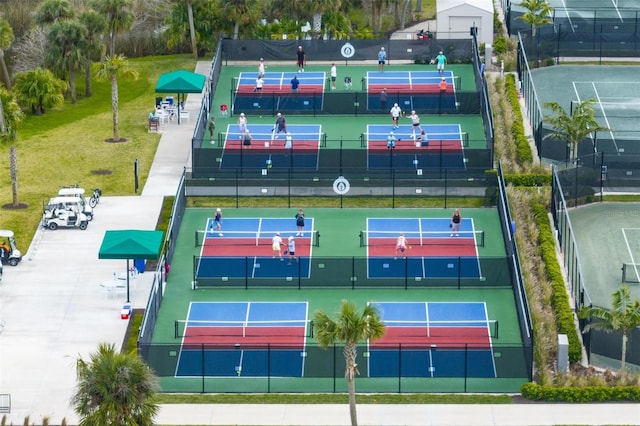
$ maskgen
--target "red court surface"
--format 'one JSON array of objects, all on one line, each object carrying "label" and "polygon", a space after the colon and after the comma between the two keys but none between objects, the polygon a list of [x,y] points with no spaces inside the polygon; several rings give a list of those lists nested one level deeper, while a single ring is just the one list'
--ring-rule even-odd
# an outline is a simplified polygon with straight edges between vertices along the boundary
[{"label": "red court surface", "polygon": [[388,83],[382,84],[374,83],[376,84],[368,84],[367,88],[369,93],[379,94],[385,87],[388,93],[396,93],[420,95],[427,94],[439,94],[441,93],[449,95],[453,95],[455,92],[453,84],[447,82],[447,88],[445,91],[441,91],[438,84],[419,83],[413,84],[408,83],[404,84],[392,84]]},{"label": "red court surface", "polygon": [[[232,151],[240,151],[251,150],[251,152],[260,153],[284,152],[289,151],[284,148],[285,142],[283,134],[280,134],[278,139],[271,140],[271,136],[269,134],[267,139],[252,138],[252,145],[243,145],[243,141],[239,139],[227,139],[224,146],[225,150]],[[313,140],[305,140],[293,139],[292,146],[294,151],[307,151],[318,152],[320,143],[317,139]],[[269,146],[265,146],[265,142],[269,142]]]},{"label": "red court surface", "polygon": [[[395,150],[400,151],[404,154],[419,154],[432,151],[439,153],[462,154],[463,150],[462,145],[462,141],[458,140],[436,140],[428,139],[428,134],[427,137],[428,145],[418,147],[412,138],[402,139],[396,142]],[[370,140],[368,143],[369,150],[377,152],[390,150],[388,149],[386,140]]]},{"label": "red court surface", "polygon": [[[407,238],[407,248],[404,255],[408,257],[477,257],[476,243],[474,238],[458,237],[452,237],[450,238],[423,238],[421,243],[411,238]],[[396,240],[388,238],[368,238],[368,252],[370,257],[385,257],[396,256]]]},{"label": "red court surface", "polygon": [[425,327],[387,327],[384,336],[371,344],[371,348],[397,348],[399,344],[406,349],[422,349],[429,348],[433,345],[449,348],[471,348],[486,349],[490,347],[490,339],[487,327]]},{"label": "red court surface", "polygon": [[[206,257],[214,256],[223,257],[252,257],[256,256],[261,257],[265,257],[272,256],[273,254],[271,237],[262,237],[258,238],[258,243],[256,246],[256,238],[213,237],[204,239],[201,256]],[[296,237],[296,248],[295,257],[309,257],[311,253],[311,238]],[[283,254],[287,247],[283,245],[280,249],[284,257],[288,257]],[[283,244],[287,240],[283,237]]]},{"label": "red court surface", "polygon": [[185,329],[185,336],[183,341],[183,345],[200,345],[204,344],[231,345],[239,344],[245,347],[248,345],[258,345],[262,347],[268,345],[272,347],[300,348],[304,346],[306,329],[305,327],[298,327],[254,326],[249,325],[242,327],[217,327],[190,326]]},{"label": "red court surface", "polygon": [[[287,83],[282,85],[272,84],[263,84],[262,96],[281,95],[293,95],[303,93],[323,93],[324,88],[322,84],[300,84],[297,93],[292,93],[290,83],[286,82]],[[254,85],[239,85],[236,92],[243,95],[250,94],[257,97],[260,97],[260,92],[254,92]]]}]

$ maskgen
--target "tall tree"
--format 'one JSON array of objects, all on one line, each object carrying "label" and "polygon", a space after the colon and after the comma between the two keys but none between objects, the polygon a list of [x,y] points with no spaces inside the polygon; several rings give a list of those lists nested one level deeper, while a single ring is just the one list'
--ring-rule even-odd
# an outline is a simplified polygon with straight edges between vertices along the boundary
[{"label": "tall tree", "polygon": [[75,15],[75,14],[68,0],[47,0],[41,3],[36,12],[36,22],[43,25],[52,23],[68,19],[72,19]]},{"label": "tall tree", "polygon": [[240,26],[247,26],[258,22],[260,11],[256,0],[220,0],[223,7],[224,14],[223,15],[227,21],[233,24],[233,39],[239,39]]},{"label": "tall tree", "polygon": [[308,0],[308,7],[309,11],[312,16],[312,31],[315,38],[322,38],[322,17],[324,13],[331,11],[338,10],[341,6],[341,0]]},{"label": "tall tree", "polygon": [[128,61],[124,55],[117,55],[112,57],[108,56],[100,63],[95,64],[96,72],[96,78],[100,81],[109,81],[111,84],[112,111],[113,131],[113,141],[116,142],[122,141],[119,132],[119,111],[118,78],[129,80],[137,80],[139,76],[138,71],[130,67]]},{"label": "tall tree", "polygon": [[80,69],[86,59],[83,53],[86,46],[87,28],[78,21],[74,19],[55,22],[50,25],[47,37],[49,44],[49,48],[47,54],[47,62],[59,70],[64,70],[68,81],[71,94],[71,100],[74,105],[77,101],[76,82],[76,71]]},{"label": "tall tree", "polygon": [[92,4],[96,11],[100,13],[105,17],[107,24],[107,36],[109,40],[109,56],[115,56],[115,42],[119,34],[128,30],[133,26],[135,16],[132,12],[132,7],[131,0],[93,0]]},{"label": "tall tree", "polygon": [[186,0],[190,36],[192,52],[194,60],[198,60],[197,40],[196,35],[195,28],[193,11],[192,0]]},{"label": "tall tree", "polygon": [[[3,143],[14,142],[17,138],[17,128],[24,119],[24,114],[17,102],[15,94],[3,88],[0,88],[0,139]],[[19,202],[18,185],[18,172],[17,151],[16,146],[12,144],[9,153],[9,165],[11,182],[12,200],[12,207],[16,208],[28,206]]]},{"label": "tall tree", "polygon": [[544,103],[544,107],[552,109],[554,115],[544,117],[544,122],[548,123],[552,128],[551,133],[547,134],[544,138],[554,138],[564,142],[571,148],[571,159],[576,159],[578,144],[593,132],[608,130],[607,128],[599,125],[595,118],[595,112],[593,106],[596,101],[594,98],[577,103],[570,116],[557,102]]},{"label": "tall tree", "polygon": [[385,331],[385,326],[375,306],[367,305],[360,313],[354,303],[344,300],[335,320],[331,318],[321,310],[316,311],[313,316],[314,332],[318,343],[325,348],[338,343],[344,344],[343,353],[345,360],[345,378],[347,379],[351,422],[353,426],[357,426],[357,419],[355,389],[355,376],[359,373],[356,362],[357,352],[357,345],[368,340],[373,341],[383,336]]},{"label": "tall tree", "polygon": [[[211,51],[215,50],[216,35],[220,28],[220,24],[219,9],[216,5],[218,0],[190,0],[193,11],[193,28],[196,45],[195,56],[199,49],[205,49]],[[167,31],[168,39],[167,43],[169,48],[180,46],[188,40],[193,41],[191,33],[192,29],[186,2],[184,1],[173,2],[168,20],[168,26]]]},{"label": "tall tree", "polygon": [[11,77],[8,70],[5,59],[5,50],[9,48],[15,39],[14,34],[12,28],[9,23],[5,20],[0,18],[0,65],[2,69],[3,78],[5,86],[9,90],[11,90],[12,84]]},{"label": "tall tree", "polygon": [[64,93],[67,89],[67,85],[63,80],[59,79],[49,70],[40,68],[30,71],[16,74],[13,90],[17,98],[20,103],[29,107],[34,115],[40,115],[44,113],[46,108],[56,107],[64,104]]},{"label": "tall tree", "polygon": [[586,332],[591,329],[599,329],[609,332],[615,331],[622,334],[622,342],[621,369],[625,371],[626,352],[629,333],[634,329],[640,326],[640,300],[632,300],[631,291],[628,285],[621,285],[612,295],[612,308],[608,309],[600,307],[593,307],[585,306],[579,312],[579,317],[594,320],[594,321],[587,324],[584,330]]},{"label": "tall tree", "polygon": [[99,61],[101,57],[104,53],[105,47],[100,36],[106,30],[106,22],[103,16],[96,12],[91,10],[87,10],[80,15],[80,21],[84,26],[86,30],[85,45],[84,53],[85,55],[84,65],[85,69],[85,97],[92,97],[92,84],[91,73],[92,65],[95,61]]},{"label": "tall tree", "polygon": [[550,16],[554,9],[549,4],[547,0],[522,0],[519,5],[527,11],[517,18],[520,19],[529,25],[530,25],[532,32],[532,37],[536,36],[537,29],[543,25],[552,23]]},{"label": "tall tree", "polygon": [[75,393],[72,398],[72,403],[77,414],[81,417],[80,426],[127,425],[145,426],[153,424],[153,420],[158,411],[158,405],[153,402],[153,394],[159,389],[157,377],[136,353],[117,353],[114,345],[102,343],[98,348],[97,352],[91,354],[89,360],[77,359],[77,377],[78,381]]}]

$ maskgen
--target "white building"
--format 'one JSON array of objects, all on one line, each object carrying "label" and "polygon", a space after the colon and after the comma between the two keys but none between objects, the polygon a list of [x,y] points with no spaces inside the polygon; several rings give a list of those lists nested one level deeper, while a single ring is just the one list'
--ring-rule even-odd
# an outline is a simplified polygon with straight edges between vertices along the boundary
[{"label": "white building", "polygon": [[471,28],[475,27],[477,30],[478,43],[493,43],[493,0],[437,0],[437,28],[436,39],[462,39],[471,37]]}]

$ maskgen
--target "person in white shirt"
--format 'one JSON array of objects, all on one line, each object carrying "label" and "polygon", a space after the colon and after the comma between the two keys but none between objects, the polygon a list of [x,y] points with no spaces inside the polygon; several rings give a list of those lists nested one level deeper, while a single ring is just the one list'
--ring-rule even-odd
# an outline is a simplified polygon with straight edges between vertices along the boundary
[{"label": "person in white shirt", "polygon": [[401,113],[401,109],[397,103],[394,103],[393,107],[391,108],[390,113],[392,120],[394,130],[399,128],[398,120]]},{"label": "person in white shirt", "polygon": [[335,63],[333,63],[332,62],[330,71],[331,83],[331,90],[336,90],[337,70]]},{"label": "person in white shirt", "polygon": [[237,124],[238,124],[239,132],[241,136],[246,132],[247,128],[247,120],[244,113],[241,113],[238,119]]},{"label": "person in white shirt", "polygon": [[283,242],[280,236],[280,232],[276,232],[272,239],[272,242],[273,258],[275,258],[277,254],[281,261],[282,260],[283,260],[281,251],[281,247],[283,244]]},{"label": "person in white shirt", "polygon": [[260,98],[262,95],[262,93],[264,81],[262,76],[258,76],[258,78],[257,78],[254,92],[260,93],[259,94]]},{"label": "person in white shirt", "polygon": [[258,67],[258,77],[262,77],[264,76],[266,67],[264,63],[264,59],[260,57],[260,61]]},{"label": "person in white shirt", "polygon": [[[421,126],[420,123],[420,118],[416,113],[416,112],[412,110],[410,116],[408,118],[412,120],[412,137],[415,141],[417,133],[418,134],[422,134],[424,131]],[[417,132],[418,129],[421,132]]]}]

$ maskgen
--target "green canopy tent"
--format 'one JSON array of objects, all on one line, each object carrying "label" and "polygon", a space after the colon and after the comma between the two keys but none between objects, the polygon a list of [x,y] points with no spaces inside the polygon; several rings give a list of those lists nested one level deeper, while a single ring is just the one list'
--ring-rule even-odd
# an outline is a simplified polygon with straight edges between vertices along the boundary
[{"label": "green canopy tent", "polygon": [[185,101],[186,98],[185,93],[201,93],[204,87],[206,80],[206,76],[201,74],[191,72],[184,70],[180,70],[172,72],[166,73],[160,75],[155,89],[156,93],[177,93],[177,102],[174,106],[178,108],[178,124],[180,124],[180,104]]},{"label": "green canopy tent", "polygon": [[129,261],[132,259],[142,259],[153,260],[158,259],[160,250],[162,245],[163,231],[137,230],[108,230],[105,233],[99,252],[99,259],[126,259],[127,263],[127,303],[130,302],[129,281]]}]

